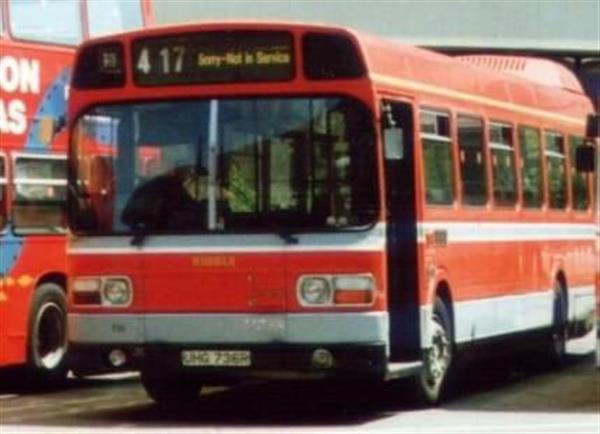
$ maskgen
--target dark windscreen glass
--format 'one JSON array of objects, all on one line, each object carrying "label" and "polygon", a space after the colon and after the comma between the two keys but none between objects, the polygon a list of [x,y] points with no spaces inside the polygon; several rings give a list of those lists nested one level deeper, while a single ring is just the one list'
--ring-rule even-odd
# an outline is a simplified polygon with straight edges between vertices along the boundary
[{"label": "dark windscreen glass", "polygon": [[296,230],[358,228],[372,223],[378,213],[373,129],[367,109],[355,100],[344,98],[282,98],[278,99],[237,99],[163,102],[96,107],[79,119],[75,132],[76,178],[71,180],[74,192],[71,221],[75,231],[93,233],[130,233],[140,230],[150,233],[178,233],[226,231],[270,231],[285,228]]}]

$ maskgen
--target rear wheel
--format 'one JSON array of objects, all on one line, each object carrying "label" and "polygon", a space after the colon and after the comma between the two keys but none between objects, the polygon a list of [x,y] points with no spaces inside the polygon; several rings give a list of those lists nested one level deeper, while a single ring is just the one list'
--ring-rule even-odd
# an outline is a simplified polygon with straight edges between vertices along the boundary
[{"label": "rear wheel", "polygon": [[199,404],[201,386],[198,382],[184,376],[175,374],[169,375],[155,371],[149,370],[143,370],[141,376],[142,383],[148,395],[158,404],[162,407],[173,409],[185,409],[193,406]]},{"label": "rear wheel", "polygon": [[548,353],[550,358],[550,362],[554,364],[560,364],[564,363],[566,356],[566,345],[568,338],[568,315],[566,293],[564,286],[561,282],[557,280],[554,285],[553,318],[550,340],[548,347]]},{"label": "rear wheel", "polygon": [[41,381],[52,384],[63,381],[66,375],[67,330],[66,300],[64,292],[61,287],[53,283],[46,283],[39,286],[34,293],[28,328],[28,357],[27,368],[36,381]]},{"label": "rear wheel", "polygon": [[423,368],[419,376],[415,378],[417,389],[417,397],[420,404],[431,405],[439,403],[444,396],[447,388],[450,371],[453,359],[453,348],[450,317],[448,309],[442,299],[436,297],[433,314],[430,321],[430,347],[424,352],[423,359]]}]

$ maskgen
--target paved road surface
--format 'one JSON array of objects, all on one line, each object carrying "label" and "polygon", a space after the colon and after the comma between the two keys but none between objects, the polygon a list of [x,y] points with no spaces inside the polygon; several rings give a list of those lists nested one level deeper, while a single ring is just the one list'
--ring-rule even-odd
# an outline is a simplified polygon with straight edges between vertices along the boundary
[{"label": "paved road surface", "polygon": [[377,391],[359,390],[352,386],[339,388],[303,383],[252,383],[233,388],[212,388],[204,391],[200,406],[188,412],[167,413],[156,408],[146,396],[135,375],[79,379],[71,379],[65,389],[58,391],[33,391],[16,384],[11,373],[0,373],[0,434],[34,432],[55,433],[116,432],[301,432],[365,432],[476,433],[600,433],[600,372],[595,366],[593,354],[572,355],[566,367],[560,370],[539,370],[521,358],[471,366],[461,372],[464,381],[452,401],[438,408],[425,410],[415,408],[400,384],[390,384]]}]

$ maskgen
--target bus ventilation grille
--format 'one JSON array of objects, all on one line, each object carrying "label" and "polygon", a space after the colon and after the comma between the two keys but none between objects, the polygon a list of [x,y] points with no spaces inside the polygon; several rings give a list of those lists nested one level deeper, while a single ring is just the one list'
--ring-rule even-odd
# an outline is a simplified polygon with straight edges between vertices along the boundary
[{"label": "bus ventilation grille", "polygon": [[501,72],[524,79],[530,82],[555,88],[559,88],[580,94],[584,94],[582,87],[574,73],[565,66],[550,60],[537,58],[514,56],[488,55],[467,55],[455,57],[462,61],[481,67]]}]

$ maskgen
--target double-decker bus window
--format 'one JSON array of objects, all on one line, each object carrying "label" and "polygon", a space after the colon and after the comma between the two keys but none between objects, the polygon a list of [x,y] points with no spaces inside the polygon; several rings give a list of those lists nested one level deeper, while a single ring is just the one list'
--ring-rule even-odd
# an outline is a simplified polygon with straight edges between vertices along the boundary
[{"label": "double-decker bus window", "polygon": [[[338,229],[362,227],[373,222],[378,210],[373,130],[367,110],[354,99],[333,98],[282,98],[181,101],[97,107],[79,120],[76,146],[79,163],[77,189],[83,206],[76,210],[73,220],[78,231],[129,233],[140,229],[161,233],[179,233],[213,231],[262,230],[284,227],[289,228]],[[92,165],[82,163],[103,152],[110,154],[110,180],[100,184],[113,186],[114,194],[106,195],[103,201],[95,200],[98,190],[93,187],[99,175]],[[97,125],[100,119],[111,132],[101,134]]]},{"label": "double-decker bus window", "polygon": [[4,21],[2,5],[0,5],[0,37],[3,37],[5,33],[4,25]]},{"label": "double-decker bus window", "polygon": [[117,32],[141,27],[143,23],[141,6],[140,2],[136,1],[108,0],[87,0],[88,27],[90,37],[94,37]]},{"label": "double-decker bus window", "polygon": [[567,176],[564,138],[561,134],[553,132],[545,132],[545,138],[546,142],[545,153],[547,172],[547,180],[549,200],[549,207],[555,209],[562,209],[566,207],[567,203],[567,183],[566,178]]},{"label": "double-decker bus window", "polygon": [[512,127],[508,125],[499,123],[492,123],[490,126],[490,142],[493,184],[494,204],[501,206],[510,206],[515,204],[517,195],[516,190],[515,157],[512,136]]},{"label": "double-decker bus window", "polygon": [[462,115],[458,117],[458,138],[459,144],[463,203],[470,205],[481,205],[485,204],[487,199],[486,194],[485,154],[483,120]]},{"label": "double-decker bus window", "polygon": [[80,17],[80,3],[72,0],[9,0],[10,12],[10,26],[12,34],[15,38],[26,40],[71,45],[77,45],[82,39],[82,27]]},{"label": "double-decker bus window", "polygon": [[454,198],[453,177],[453,159],[452,144],[450,136],[450,121],[449,114],[426,110],[422,110],[420,122],[422,147],[423,147],[426,196],[426,202],[430,204],[437,204],[444,205],[451,204]]},{"label": "double-decker bus window", "polygon": [[6,160],[4,156],[0,155],[0,231],[1,233],[4,229],[8,220],[7,217],[7,175]]},{"label": "double-decker bus window", "polygon": [[523,187],[523,206],[527,208],[541,208],[543,201],[543,181],[541,161],[541,143],[539,130],[529,127],[523,126],[519,128],[519,137],[521,164],[521,168]]},{"label": "double-decker bus window", "polygon": [[570,136],[569,147],[570,163],[571,179],[573,208],[579,210],[587,210],[590,204],[589,189],[589,175],[578,171],[575,166],[576,156],[576,149],[584,143],[583,138],[574,136]]},{"label": "double-decker bus window", "polygon": [[15,229],[18,233],[62,233],[64,229],[63,208],[66,197],[66,159],[62,157],[52,158],[33,156],[16,157],[15,166],[13,208],[14,223]]}]

